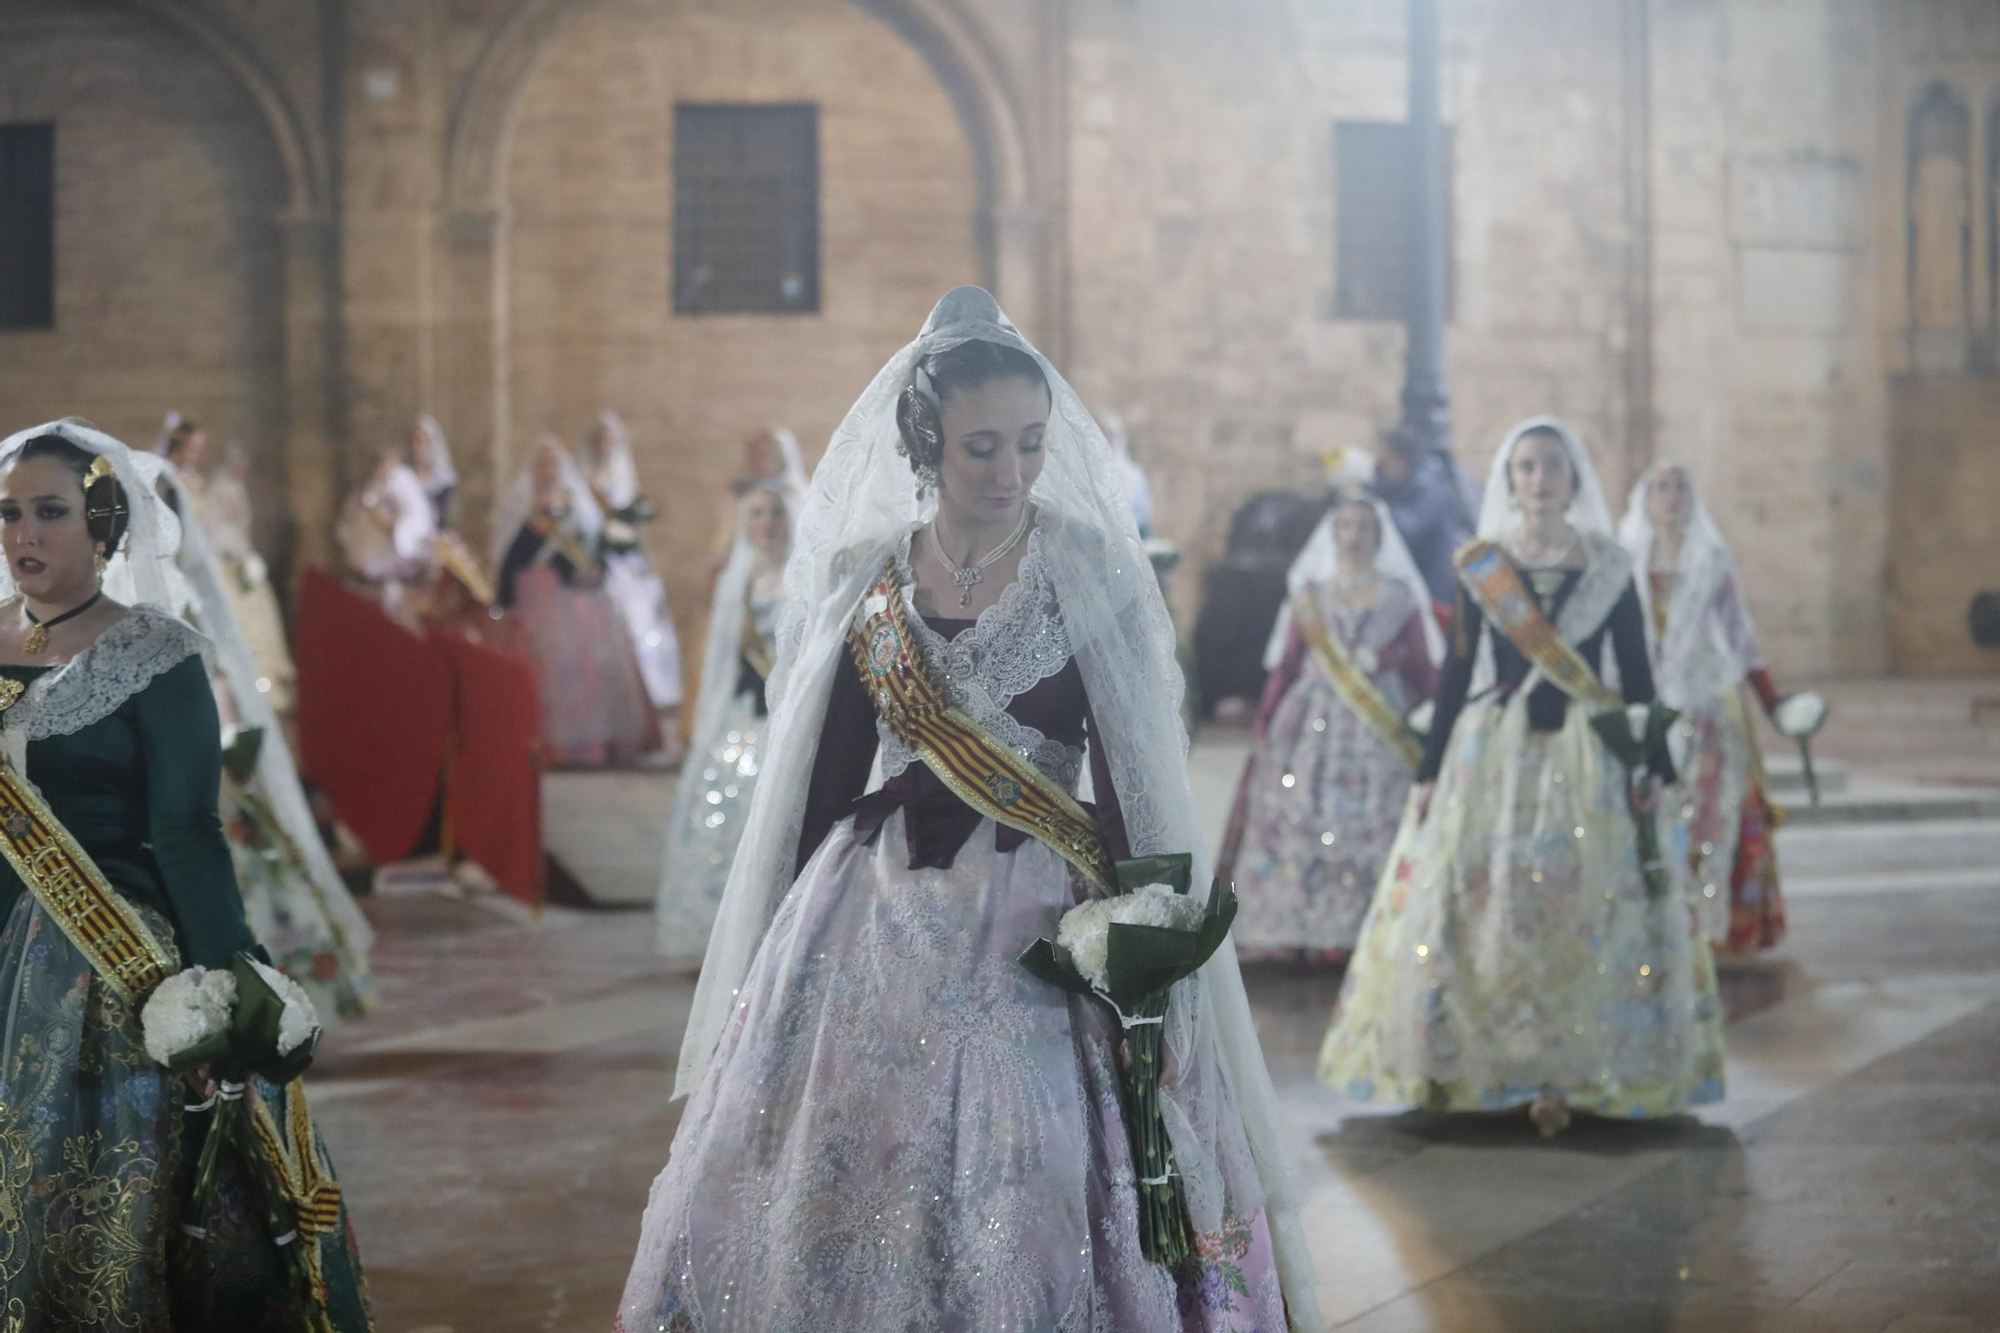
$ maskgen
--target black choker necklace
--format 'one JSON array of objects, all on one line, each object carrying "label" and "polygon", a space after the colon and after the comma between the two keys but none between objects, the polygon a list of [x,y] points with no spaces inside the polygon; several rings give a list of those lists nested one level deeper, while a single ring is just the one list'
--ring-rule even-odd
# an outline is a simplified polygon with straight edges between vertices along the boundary
[{"label": "black choker necklace", "polygon": [[81,604],[45,622],[40,620],[24,605],[24,612],[32,627],[23,640],[23,647],[26,652],[38,655],[47,649],[49,630],[81,615],[95,605],[103,597],[101,589]]}]

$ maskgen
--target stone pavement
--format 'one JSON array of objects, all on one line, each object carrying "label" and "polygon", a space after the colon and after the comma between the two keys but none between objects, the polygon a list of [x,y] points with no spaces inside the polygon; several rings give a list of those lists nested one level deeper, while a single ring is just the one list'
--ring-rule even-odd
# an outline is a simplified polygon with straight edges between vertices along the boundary
[{"label": "stone pavement", "polygon": [[[1727,972],[1730,1098],[1696,1118],[1643,1125],[1588,1122],[1548,1145],[1516,1117],[1448,1119],[1348,1103],[1312,1079],[1313,1060],[1338,984],[1334,975],[1284,968],[1249,969],[1251,996],[1306,1188],[1306,1220],[1330,1326],[1362,1333],[1560,1333],[1642,1329],[1648,1333],[1983,1333],[2000,1327],[2000,884],[2000,820],[1790,826],[1779,835],[1793,932],[1775,956]],[[374,902],[384,1008],[331,1036],[315,1078],[315,1101],[353,1206],[384,1330],[411,1333],[608,1329],[649,1183],[666,1156],[679,1109],[669,1103],[671,1063],[692,985],[651,960],[640,915],[552,908],[535,924],[473,902],[401,898]],[[1195,766],[1211,816],[1234,773],[1204,745]]]}]

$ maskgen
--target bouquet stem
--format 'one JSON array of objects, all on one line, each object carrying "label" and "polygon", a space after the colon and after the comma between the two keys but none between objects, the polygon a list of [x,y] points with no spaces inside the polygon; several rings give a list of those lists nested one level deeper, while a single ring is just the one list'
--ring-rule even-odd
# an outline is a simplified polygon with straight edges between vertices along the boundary
[{"label": "bouquet stem", "polygon": [[1802,762],[1803,776],[1807,787],[1810,805],[1816,809],[1821,803],[1821,796],[1812,757],[1809,738],[1801,736],[1797,741]]},{"label": "bouquet stem", "polygon": [[1636,849],[1649,896],[1657,898],[1666,893],[1671,883],[1658,834],[1658,823],[1655,812],[1641,808],[1635,788],[1628,786],[1628,807],[1634,821]]},{"label": "bouquet stem", "polygon": [[[1130,1060],[1123,1077],[1128,1135],[1137,1182],[1139,1225],[1142,1252],[1148,1260],[1172,1268],[1184,1262],[1191,1253],[1192,1241],[1180,1179],[1175,1172],[1160,1100],[1164,1023],[1144,1021],[1125,1030]],[[1146,1003],[1134,1018],[1163,1017],[1168,996],[1164,993]]]}]

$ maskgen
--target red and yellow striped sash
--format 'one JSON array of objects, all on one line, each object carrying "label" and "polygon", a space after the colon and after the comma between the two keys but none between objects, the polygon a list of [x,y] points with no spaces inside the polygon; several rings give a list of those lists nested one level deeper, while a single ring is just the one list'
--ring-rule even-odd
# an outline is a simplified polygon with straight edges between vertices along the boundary
[{"label": "red and yellow striped sash", "polygon": [[894,562],[864,596],[861,620],[850,632],[849,643],[863,681],[884,724],[961,799],[984,816],[1037,838],[1108,893],[1117,892],[1113,861],[1089,814],[1064,790],[950,702],[934,680],[910,626]]}]

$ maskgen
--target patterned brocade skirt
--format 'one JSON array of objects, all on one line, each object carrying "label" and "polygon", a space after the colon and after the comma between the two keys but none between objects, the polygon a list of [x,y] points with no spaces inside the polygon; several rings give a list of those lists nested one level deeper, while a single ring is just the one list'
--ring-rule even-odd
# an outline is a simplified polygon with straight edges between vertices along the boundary
[{"label": "patterned brocade skirt", "polygon": [[1780,817],[1767,795],[1757,741],[1739,691],[1686,709],[1676,731],[1687,753],[1675,755],[1683,783],[1681,815],[1687,820],[1689,860],[1696,882],[1698,913],[1717,956],[1725,960],[1749,958],[1782,942],[1786,925],[1774,840]]},{"label": "patterned brocade skirt", "polygon": [[1235,880],[1240,905],[1234,931],[1239,957],[1338,963],[1351,954],[1413,784],[1411,768],[1338,695],[1317,669],[1310,666],[1278,704],[1241,780],[1218,874]]},{"label": "patterned brocade skirt", "polygon": [[1351,1097],[1412,1103],[1443,1111],[1503,1109],[1554,1093],[1579,1110],[1630,1118],[1666,1115],[1722,1097],[1722,1017],[1711,951],[1691,908],[1685,858],[1675,835],[1662,838],[1674,882],[1656,898],[1644,883],[1624,794],[1625,775],[1591,729],[1584,708],[1572,707],[1558,733],[1529,732],[1522,695],[1507,704],[1477,701],[1459,718],[1426,822],[1406,820],[1362,932],[1322,1053],[1321,1079]]},{"label": "patterned brocade skirt", "polygon": [[[0,1100],[0,1329],[8,1333],[168,1333],[228,1329],[285,1330],[304,1326],[279,1257],[241,1171],[223,1164],[217,1209],[204,1241],[190,1242],[179,1225],[208,1118],[183,1108],[188,1088],[145,1054],[138,1009],[98,982],[91,965],[31,895],[22,895],[0,936],[0,1001],[8,1006]],[[360,1261],[343,1207],[338,1229],[319,1240],[334,1333],[361,1333],[371,1327]],[[149,931],[172,953],[173,929],[157,911],[138,905]],[[282,1122],[286,1092],[259,1082],[258,1091]],[[323,1173],[333,1175],[319,1144]]]},{"label": "patterned brocade skirt", "polygon": [[912,870],[900,810],[867,847],[843,821],[813,857],[776,913],[650,1197],[617,1326],[626,1333],[819,1333],[832,1329],[938,1333],[1283,1333],[1286,1319],[1256,1174],[1231,1102],[1213,1104],[1224,1198],[1223,1227],[1198,1239],[1195,1261],[1175,1275],[1140,1254],[1134,1177],[1119,1105],[1114,1029],[1098,1005],[1074,999],[1031,977],[1014,959],[1073,903],[1069,867],[1037,841],[998,853],[991,822],[982,822],[949,870]]}]

